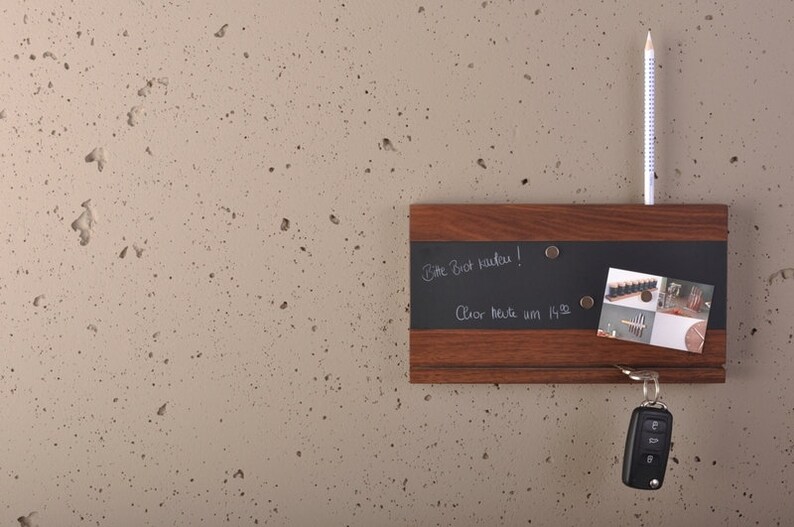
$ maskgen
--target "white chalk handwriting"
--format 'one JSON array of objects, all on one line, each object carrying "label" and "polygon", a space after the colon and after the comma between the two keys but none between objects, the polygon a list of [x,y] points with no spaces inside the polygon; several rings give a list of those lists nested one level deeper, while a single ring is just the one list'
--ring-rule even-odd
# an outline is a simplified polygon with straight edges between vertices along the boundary
[{"label": "white chalk handwriting", "polygon": [[482,257],[463,259],[453,259],[444,264],[434,263],[427,263],[421,266],[421,279],[426,282],[430,282],[436,280],[449,277],[456,277],[478,271],[486,271],[496,269],[518,263],[520,266],[520,249],[516,245],[515,254],[500,253],[499,250]]},{"label": "white chalk handwriting", "polygon": [[[479,309],[465,304],[461,304],[455,307],[455,318],[461,322],[489,320],[497,321],[506,320],[518,320],[522,319],[529,322],[541,322],[544,320],[541,309],[518,308],[512,305],[502,306],[491,305],[484,309]],[[558,320],[562,317],[571,314],[571,310],[569,304],[556,304],[548,306],[548,318],[546,319],[551,321]]]}]

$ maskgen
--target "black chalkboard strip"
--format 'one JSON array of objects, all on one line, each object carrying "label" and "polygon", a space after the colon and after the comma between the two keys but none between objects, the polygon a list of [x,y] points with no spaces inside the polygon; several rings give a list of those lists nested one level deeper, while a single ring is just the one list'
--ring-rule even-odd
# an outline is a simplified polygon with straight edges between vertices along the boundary
[{"label": "black chalkboard strip", "polygon": [[[610,267],[640,271],[663,276],[684,277],[698,283],[722,284],[726,282],[726,243],[722,241],[634,241],[496,242],[412,241],[410,245],[411,311],[411,329],[559,329],[588,329],[595,333],[605,295],[605,281]],[[717,287],[714,293],[708,328],[725,329],[727,308],[724,287]],[[593,298],[592,308],[581,308],[580,299],[585,296]],[[551,242],[558,251],[552,260],[545,254]]]}]

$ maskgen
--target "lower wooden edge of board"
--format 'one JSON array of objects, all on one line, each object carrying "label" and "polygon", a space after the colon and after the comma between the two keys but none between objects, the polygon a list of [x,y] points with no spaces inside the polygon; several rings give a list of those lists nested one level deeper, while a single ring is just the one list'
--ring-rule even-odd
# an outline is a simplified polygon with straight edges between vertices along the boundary
[{"label": "lower wooden edge of board", "polygon": [[[410,372],[410,383],[422,384],[466,383],[477,384],[511,384],[518,383],[541,384],[569,384],[578,383],[601,384],[617,384],[634,382],[613,366],[581,368],[485,368],[411,367]],[[726,375],[724,367],[683,367],[681,368],[654,368],[658,372],[661,383],[725,383]]]}]

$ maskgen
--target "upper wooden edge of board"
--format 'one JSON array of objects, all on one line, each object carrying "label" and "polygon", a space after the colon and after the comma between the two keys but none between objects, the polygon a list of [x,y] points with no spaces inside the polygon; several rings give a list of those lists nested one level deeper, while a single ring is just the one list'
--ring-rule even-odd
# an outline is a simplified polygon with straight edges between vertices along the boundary
[{"label": "upper wooden edge of board", "polygon": [[546,205],[524,204],[411,204],[410,209],[410,241],[674,241],[727,241],[728,206],[723,204],[669,205]]}]

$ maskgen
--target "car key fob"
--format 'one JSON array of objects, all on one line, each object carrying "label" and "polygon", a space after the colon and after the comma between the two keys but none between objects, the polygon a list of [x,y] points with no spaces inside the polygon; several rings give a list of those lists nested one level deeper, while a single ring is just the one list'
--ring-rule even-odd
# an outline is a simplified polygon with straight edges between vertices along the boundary
[{"label": "car key fob", "polygon": [[645,405],[635,408],[632,414],[627,436],[623,464],[622,482],[630,487],[639,489],[654,490],[660,489],[663,483],[671,444],[672,420],[672,415],[662,403],[655,403],[659,406]]}]

